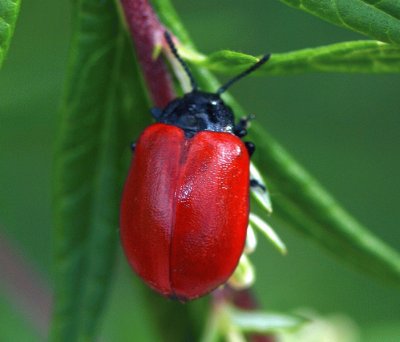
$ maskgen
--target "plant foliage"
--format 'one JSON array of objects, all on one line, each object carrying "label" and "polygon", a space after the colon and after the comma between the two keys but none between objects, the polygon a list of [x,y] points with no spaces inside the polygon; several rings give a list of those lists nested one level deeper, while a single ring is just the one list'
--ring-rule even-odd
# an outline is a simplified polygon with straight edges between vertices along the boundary
[{"label": "plant foliage", "polygon": [[20,0],[0,0],[0,68],[1,68],[8,50],[10,43],[14,30],[20,7]]},{"label": "plant foliage", "polygon": [[[118,208],[123,176],[126,170],[130,143],[149,121],[147,96],[142,84],[131,45],[115,3],[111,1],[82,0],[74,2],[74,23],[68,79],[62,105],[62,120],[56,157],[55,188],[55,279],[55,305],[51,337],[53,341],[93,340],[108,290],[113,267],[116,242],[118,234]],[[263,129],[255,124],[250,135],[259,148],[254,160],[274,193],[279,192],[280,197],[272,198],[276,216],[289,224],[340,258],[383,280],[400,285],[400,256],[353,218]],[[258,74],[289,75],[305,72],[395,73],[400,71],[400,52],[397,46],[374,41],[349,42],[273,55],[270,63],[260,70]],[[377,2],[356,0],[309,1],[283,0],[287,4],[311,13],[331,22],[365,34],[375,39],[399,45],[400,41],[400,7],[396,1]],[[236,73],[253,64],[257,57],[231,51],[221,51],[207,56],[197,52],[168,0],[155,0],[154,4],[163,23],[180,38],[185,58],[193,64],[193,69],[204,89],[216,89],[217,82],[211,72]],[[0,64],[7,49],[15,20],[19,2],[0,0]],[[227,100],[240,116],[244,112],[228,94]],[[187,312],[180,309],[182,317],[189,319]],[[237,318],[241,323],[248,316],[242,316]]]}]

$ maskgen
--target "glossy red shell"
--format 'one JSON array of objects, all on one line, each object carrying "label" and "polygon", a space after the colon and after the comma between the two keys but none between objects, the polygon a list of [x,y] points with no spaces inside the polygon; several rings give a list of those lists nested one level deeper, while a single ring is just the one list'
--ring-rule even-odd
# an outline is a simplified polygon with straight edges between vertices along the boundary
[{"label": "glossy red shell", "polygon": [[249,206],[249,155],[243,142],[237,137],[229,133],[202,131],[189,138],[185,137],[183,130],[175,126],[157,123],[150,126],[143,132],[137,143],[129,174],[124,190],[121,211],[121,235],[124,251],[131,266],[148,285],[163,295],[182,300],[194,299],[211,291],[226,281],[235,269],[244,247],[248,222]]}]

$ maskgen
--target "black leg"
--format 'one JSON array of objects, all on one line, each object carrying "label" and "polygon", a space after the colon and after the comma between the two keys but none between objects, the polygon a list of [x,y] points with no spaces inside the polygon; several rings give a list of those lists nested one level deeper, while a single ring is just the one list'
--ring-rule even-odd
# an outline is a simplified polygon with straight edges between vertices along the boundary
[{"label": "black leg", "polygon": [[135,152],[136,145],[137,144],[132,142],[131,145],[131,151],[134,152]]},{"label": "black leg", "polygon": [[247,141],[244,142],[244,143],[248,152],[250,157],[252,156],[255,150],[255,144],[251,142]]},{"label": "black leg", "polygon": [[236,135],[241,138],[247,135],[247,130],[249,122],[255,118],[255,116],[251,114],[247,116],[240,119],[238,124],[236,125],[235,126],[233,131],[235,135]]},{"label": "black leg", "polygon": [[266,187],[257,180],[255,179],[250,179],[250,187],[253,188],[257,188],[263,191],[264,192],[266,191]]},{"label": "black leg", "polygon": [[247,129],[239,126],[240,125],[236,125],[234,129],[234,134],[240,138],[241,138],[247,135]]}]

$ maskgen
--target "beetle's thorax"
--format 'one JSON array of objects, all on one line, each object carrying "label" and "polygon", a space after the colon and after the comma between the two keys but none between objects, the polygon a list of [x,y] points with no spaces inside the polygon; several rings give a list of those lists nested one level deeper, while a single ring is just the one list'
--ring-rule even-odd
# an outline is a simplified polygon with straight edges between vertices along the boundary
[{"label": "beetle's thorax", "polygon": [[208,93],[195,90],[189,93],[185,94],[182,98],[178,98],[170,102],[163,110],[156,121],[177,126],[184,130],[186,136],[191,137],[200,131],[205,131],[226,132],[233,133],[234,123],[234,117],[231,108],[225,104],[218,94]]}]

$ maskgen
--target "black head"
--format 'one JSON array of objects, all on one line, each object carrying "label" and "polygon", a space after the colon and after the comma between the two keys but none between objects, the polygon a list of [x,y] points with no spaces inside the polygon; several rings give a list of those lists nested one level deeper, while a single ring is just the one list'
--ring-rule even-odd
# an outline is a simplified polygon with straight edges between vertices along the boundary
[{"label": "black head", "polygon": [[184,130],[187,136],[191,137],[196,133],[200,131],[205,130],[220,132],[228,132],[233,133],[234,121],[233,111],[223,101],[218,94],[208,93],[194,90],[189,93],[185,94],[182,98],[178,98],[170,102],[160,114],[156,121],[168,124],[176,125]]},{"label": "black head", "polygon": [[229,81],[224,85],[218,89],[216,93],[210,93],[199,91],[197,84],[187,65],[179,55],[171,37],[168,32],[165,32],[165,38],[172,52],[184,69],[189,77],[192,87],[192,91],[184,95],[182,98],[178,98],[172,101],[161,111],[154,111],[153,114],[158,122],[174,125],[182,128],[185,132],[186,136],[191,137],[198,132],[205,130],[219,132],[228,132],[234,134],[234,116],[231,108],[224,103],[220,96],[225,91],[234,83],[252,72],[261,66],[269,59],[270,55],[266,55],[251,67]]}]

